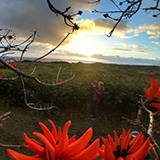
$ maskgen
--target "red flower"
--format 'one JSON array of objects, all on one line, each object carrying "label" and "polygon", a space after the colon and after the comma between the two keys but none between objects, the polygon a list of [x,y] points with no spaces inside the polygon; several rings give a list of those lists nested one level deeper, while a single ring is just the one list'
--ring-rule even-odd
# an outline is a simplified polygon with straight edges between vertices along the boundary
[{"label": "red flower", "polygon": [[0,71],[0,73],[3,73],[3,71]]},{"label": "red flower", "polygon": [[147,96],[147,100],[150,101],[152,101],[155,97],[158,91],[159,87],[157,80],[158,79],[154,79],[151,77],[150,76],[151,86],[147,91],[144,87],[144,90]]},{"label": "red flower", "polygon": [[24,146],[26,147],[33,151],[36,155],[32,156],[28,156],[9,149],[7,151],[10,157],[14,160],[85,160],[91,160],[96,158],[100,155],[98,154],[99,144],[99,139],[95,140],[91,145],[86,148],[92,136],[92,132],[93,132],[92,128],[89,128],[79,139],[75,139],[76,135],[72,136],[69,140],[68,135],[68,129],[71,124],[71,121],[69,121],[64,125],[63,132],[61,132],[61,128],[59,128],[59,132],[58,133],[54,124],[50,119],[49,121],[52,126],[52,131],[50,132],[48,128],[42,123],[41,122],[39,123],[43,130],[44,134],[44,135],[40,133],[36,132],[32,133],[39,138],[42,142],[44,144],[42,144],[35,140],[31,138],[29,138],[24,132],[24,138],[27,144],[27,145]]},{"label": "red flower", "polygon": [[64,81],[62,79],[58,79],[58,83],[60,83]]},{"label": "red flower", "polygon": [[151,103],[151,106],[157,108],[158,111],[156,112],[160,112],[160,89],[158,84],[157,79],[154,79],[151,77],[150,76],[151,86],[147,91],[144,87],[145,94],[146,92],[148,102]]},{"label": "red flower", "polygon": [[160,113],[160,103],[151,103],[151,106],[157,109],[158,110],[154,113],[157,114],[155,113]]},{"label": "red flower", "polygon": [[[123,131],[123,132],[119,139],[115,131],[114,132],[114,140],[115,140],[114,142],[112,138],[108,133],[108,139],[104,139],[102,136],[102,138],[104,145],[103,144],[99,150],[99,153],[102,158],[102,160],[134,160],[132,159],[140,160],[144,159],[151,150],[153,146],[153,144],[150,148],[150,138],[148,138],[143,144],[144,138],[145,137],[141,134],[143,133],[138,134],[136,137],[131,140],[131,136],[130,134],[131,130],[127,131],[129,132],[127,134],[124,128]],[[109,142],[108,140],[109,138]]]},{"label": "red flower", "polygon": [[12,64],[14,68],[17,68],[17,64],[15,62]]}]

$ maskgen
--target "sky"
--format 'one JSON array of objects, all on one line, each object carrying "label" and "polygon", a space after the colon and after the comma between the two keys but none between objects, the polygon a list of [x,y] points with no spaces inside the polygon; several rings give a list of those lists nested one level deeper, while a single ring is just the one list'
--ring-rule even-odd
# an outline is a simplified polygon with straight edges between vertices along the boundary
[{"label": "sky", "polygon": [[[107,11],[116,9],[110,0],[101,0],[101,3],[97,5],[88,4],[88,0],[51,0],[52,3],[57,9],[64,10],[71,5],[70,13],[75,13],[80,10],[84,13],[80,16],[76,16],[74,21],[77,23],[80,29],[69,36],[60,47],[47,57],[67,61],[97,62],[122,64],[139,65],[156,65],[160,66],[160,18],[153,18],[153,12],[146,14],[142,9],[130,19],[124,20],[119,24],[111,37],[106,36],[112,28],[115,22],[109,19],[105,19],[102,14],[91,12],[94,10]],[[40,57],[56,46],[72,29],[64,24],[63,18],[60,16],[56,16],[48,7],[46,0],[0,0],[0,28],[8,28],[14,30],[17,36],[17,41],[14,43],[19,43],[29,36],[32,32],[36,30],[39,36],[37,36],[35,41],[26,52],[24,56],[27,57]],[[142,8],[147,7],[154,4],[154,0],[143,0]],[[15,56],[20,56],[20,53],[15,53]],[[119,0],[115,0],[115,2],[120,2]],[[123,4],[122,7],[126,7]]]}]

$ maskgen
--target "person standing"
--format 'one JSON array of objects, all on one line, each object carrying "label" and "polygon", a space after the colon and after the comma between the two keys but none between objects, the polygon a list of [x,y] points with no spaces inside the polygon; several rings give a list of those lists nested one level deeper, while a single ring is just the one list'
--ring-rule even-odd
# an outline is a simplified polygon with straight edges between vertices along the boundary
[{"label": "person standing", "polygon": [[91,120],[96,120],[97,116],[97,109],[103,98],[104,92],[104,87],[103,89],[104,83],[102,82],[98,82],[98,84],[97,88],[95,84],[92,84],[91,91],[92,91],[92,95],[91,106],[92,111],[91,118],[92,116]]}]

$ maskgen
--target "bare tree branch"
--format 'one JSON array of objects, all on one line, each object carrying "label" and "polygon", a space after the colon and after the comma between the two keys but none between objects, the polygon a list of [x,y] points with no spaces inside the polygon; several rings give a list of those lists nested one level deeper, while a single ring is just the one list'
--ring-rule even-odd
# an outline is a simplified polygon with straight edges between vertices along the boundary
[{"label": "bare tree branch", "polygon": [[95,1],[89,1],[88,4],[94,4],[98,5],[99,4],[101,0],[97,0]]},{"label": "bare tree branch", "polygon": [[[136,2],[130,4],[124,11],[121,11],[121,15],[116,23],[112,29],[107,36],[107,37],[111,37],[115,29],[124,17],[126,18],[130,18],[135,14],[137,13],[142,3],[142,0],[139,0],[135,1]],[[134,8],[138,3],[138,5],[135,10]]]},{"label": "bare tree branch", "polygon": [[154,118],[153,117],[154,113],[147,108],[145,107],[142,97],[141,100],[141,104],[144,110],[149,113],[149,118],[150,118],[148,130],[147,131],[150,136],[152,136],[153,122]]},{"label": "bare tree branch", "polygon": [[56,50],[68,37],[71,33],[68,33],[63,39],[62,41],[61,39],[61,41],[56,47],[52,49],[47,53],[42,56],[37,58],[30,63],[25,66],[20,70],[22,71],[23,70],[35,62],[38,62],[36,61],[40,60],[44,58]]},{"label": "bare tree branch", "polygon": [[4,144],[0,143],[0,146],[3,147],[12,147],[16,148],[14,147],[19,148],[24,146],[22,145],[18,145],[8,144]]},{"label": "bare tree branch", "polygon": [[153,137],[154,136],[150,136],[144,127],[138,119],[135,120],[135,121],[144,135],[146,138],[150,137],[151,139],[151,143],[155,145],[154,146],[156,153],[159,159],[160,157],[160,150],[159,145],[158,145]]},{"label": "bare tree branch", "polygon": [[75,23],[73,21],[73,17],[77,15],[81,15],[82,13],[82,11],[79,11],[78,13],[71,15],[72,14],[67,14],[67,13],[71,8],[72,7],[67,7],[63,12],[54,7],[51,3],[50,0],[46,0],[49,7],[51,11],[55,13],[57,16],[60,15],[64,18],[64,21],[66,25],[72,28],[72,31],[80,29],[79,28],[79,26]]},{"label": "bare tree branch", "polygon": [[11,112],[9,112],[11,111],[7,112],[1,115],[0,118],[0,126],[2,126],[4,121],[10,118],[10,116]]},{"label": "bare tree branch", "polygon": [[45,108],[39,103],[36,104],[32,103],[28,103],[27,100],[25,87],[24,82],[22,76],[19,76],[19,78],[21,82],[23,93],[24,103],[25,101],[26,106],[27,106],[32,109],[37,110],[42,110],[40,111],[44,110],[48,110],[54,108],[54,106],[49,106],[46,108]]},{"label": "bare tree branch", "polygon": [[[155,139],[154,140],[154,135],[155,135],[160,132],[156,131],[155,121],[154,116],[154,112],[150,111],[145,105],[147,104],[147,100],[143,101],[144,96],[139,95],[141,99],[139,103],[142,106],[140,106],[137,114],[137,118],[134,120],[129,119],[124,117],[121,118],[127,121],[127,123],[128,123],[135,126],[136,125],[138,126],[143,133],[146,138],[150,137],[151,139],[151,143],[154,144],[154,151],[153,151],[155,155],[159,160],[160,158],[160,148]],[[146,112],[147,112],[149,116],[149,120],[148,129],[145,128],[141,122],[141,119],[140,121],[142,114],[142,109]]]},{"label": "bare tree branch", "polygon": [[[30,108],[38,110],[43,110],[55,108],[55,106],[51,105],[48,106],[48,104],[45,106],[41,106],[41,104],[38,104],[28,103],[26,98],[25,87],[23,78],[27,78],[33,80],[39,84],[42,85],[47,86],[51,86],[49,87],[60,85],[65,83],[73,79],[76,76],[73,74],[70,75],[72,76],[68,79],[62,81],[64,82],[59,82],[58,84],[58,80],[62,68],[61,67],[57,75],[57,79],[55,83],[49,83],[43,82],[33,75],[36,69],[36,66],[30,74],[26,74],[24,71],[24,69],[25,69],[35,62],[42,59],[50,54],[58,48],[68,37],[71,33],[68,33],[61,41],[57,46],[52,49],[47,53],[42,56],[37,58],[25,66],[21,68],[20,67],[20,63],[21,65],[24,54],[27,50],[30,45],[34,42],[36,34],[36,32],[35,32],[25,40],[17,45],[12,43],[14,42],[9,40],[12,39],[17,39],[14,36],[16,35],[10,30],[7,31],[6,28],[2,36],[1,41],[0,41],[2,45],[1,46],[0,54],[2,54],[0,57],[0,62],[5,66],[12,71],[18,75],[16,77],[8,78],[2,77],[1,80],[16,80],[19,76],[22,86],[23,90],[24,100],[25,104]],[[16,51],[21,52],[20,60],[19,61],[19,65],[16,66],[16,67],[11,64],[10,62],[10,58],[7,58],[8,54],[14,54],[15,52]],[[23,45],[23,49],[19,49],[21,48],[21,45]],[[28,43],[25,45],[23,44]],[[2,29],[1,31],[3,31]]]},{"label": "bare tree branch", "polygon": [[[27,40],[27,41],[32,38],[32,40],[26,45],[22,51],[21,56],[19,61],[20,61],[19,65],[18,66],[20,65],[25,52],[26,52],[27,48],[34,42],[36,34],[36,30]],[[23,45],[25,41],[26,42],[25,40],[23,43]],[[21,44],[22,44],[22,43],[21,42]]]},{"label": "bare tree branch", "polygon": [[[106,18],[111,19],[116,22],[113,26],[111,30],[107,36],[107,37],[111,37],[116,28],[123,19],[129,19],[139,11],[142,5],[142,2],[145,0],[126,0],[118,2],[115,1],[117,0],[110,0],[111,3],[115,6],[116,10],[106,11],[102,11],[94,10],[93,13],[101,13]],[[160,14],[160,0],[152,0],[154,5],[156,6],[146,7],[142,8],[142,11],[143,10],[148,13],[148,12],[152,11],[156,11],[157,12],[153,14],[153,17],[158,17]],[[96,1],[91,2],[96,4],[98,2]],[[108,8],[110,7],[106,6],[106,10]],[[99,4],[101,2],[99,1],[98,1]],[[123,9],[124,8],[126,9]]]},{"label": "bare tree branch", "polygon": [[154,17],[158,17],[160,14],[160,0],[155,0],[156,3],[154,7],[148,7],[150,8],[145,7],[147,8],[142,8],[142,10],[146,11],[144,12],[157,11],[157,13],[152,16]]}]

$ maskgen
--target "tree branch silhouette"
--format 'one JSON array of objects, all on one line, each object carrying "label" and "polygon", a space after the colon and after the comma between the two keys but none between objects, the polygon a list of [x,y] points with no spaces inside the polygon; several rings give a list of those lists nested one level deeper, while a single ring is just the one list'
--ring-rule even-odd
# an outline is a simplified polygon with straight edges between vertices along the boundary
[{"label": "tree branch silhouette", "polygon": [[[118,2],[115,0],[110,0],[111,3],[115,6],[116,10],[106,11],[100,11],[95,9],[94,11],[93,9],[93,13],[98,13],[103,14],[104,18],[107,18],[112,20],[116,22],[113,26],[110,32],[105,36],[110,37],[111,37],[116,28],[122,20],[127,19],[129,19],[133,17],[140,9],[144,10],[147,14],[154,11],[153,17],[158,17],[160,14],[160,4],[159,6],[160,0],[152,0],[155,5],[155,6],[146,7],[142,8],[142,2],[146,0],[126,0]],[[92,1],[92,5],[93,3],[97,4],[97,1]],[[98,4],[101,3],[101,0],[99,0],[98,3]],[[106,10],[109,9],[107,7],[106,5]]]}]

